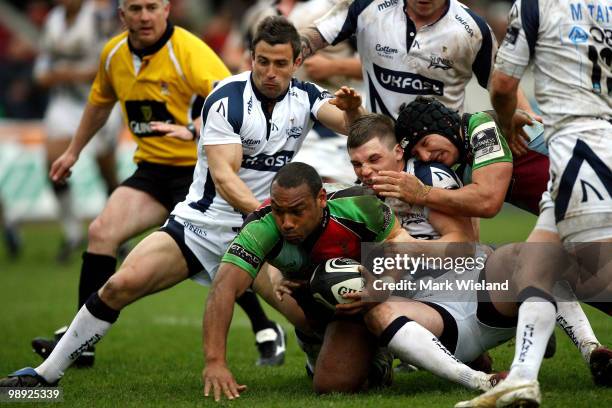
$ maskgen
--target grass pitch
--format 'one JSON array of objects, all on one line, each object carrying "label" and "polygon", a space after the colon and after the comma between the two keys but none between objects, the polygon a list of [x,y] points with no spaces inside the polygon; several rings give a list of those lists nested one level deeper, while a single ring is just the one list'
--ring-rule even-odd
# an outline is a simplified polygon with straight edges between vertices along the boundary
[{"label": "grass pitch", "polygon": [[[64,405],[77,407],[210,406],[215,403],[202,397],[201,374],[203,363],[201,348],[201,318],[207,290],[188,280],[169,290],[146,298],[126,308],[105,339],[97,346],[96,363],[93,369],[69,369],[61,383],[64,393]],[[59,243],[59,229],[53,225],[32,225],[23,227],[25,247],[21,259],[10,262],[1,248],[0,254],[0,374],[6,374],[24,366],[37,366],[41,360],[31,350],[29,343],[33,337],[50,334],[60,326],[69,322],[76,312],[76,299],[80,262],[77,255],[68,266],[58,266],[53,259]],[[238,407],[363,407],[451,407],[458,401],[478,395],[423,372],[396,375],[396,382],[391,388],[353,396],[335,395],[320,397],[314,395],[304,369],[304,357],[298,349],[293,332],[283,318],[271,311],[270,315],[281,323],[289,333],[287,358],[284,366],[277,368],[258,368],[254,366],[256,351],[248,320],[242,311],[236,311],[230,334],[228,356],[231,369],[240,383],[248,384],[249,389],[237,401],[221,403]],[[556,357],[544,362],[540,375],[544,407],[612,407],[612,390],[595,387],[585,364],[567,337],[557,329],[558,348]],[[509,242],[525,239],[535,219],[515,211],[505,211],[503,216],[482,223],[482,241],[487,242]],[[598,338],[607,345],[612,345],[612,319],[585,305]],[[509,343],[492,350],[496,370],[508,369],[513,355],[513,343]]]}]

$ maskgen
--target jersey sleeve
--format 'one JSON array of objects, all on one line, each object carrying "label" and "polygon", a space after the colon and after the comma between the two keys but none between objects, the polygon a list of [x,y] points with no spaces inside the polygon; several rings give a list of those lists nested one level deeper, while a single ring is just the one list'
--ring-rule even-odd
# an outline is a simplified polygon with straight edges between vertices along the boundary
[{"label": "jersey sleeve", "polygon": [[357,29],[358,16],[373,0],[356,0],[351,3],[350,1],[339,1],[329,12],[319,19],[315,21],[315,26],[325,40],[328,44],[335,45],[356,33]]},{"label": "jersey sleeve", "polygon": [[281,238],[277,228],[271,215],[267,215],[260,219],[252,221],[244,226],[240,232],[234,239],[223,256],[221,261],[236,265],[245,271],[254,279],[257,275],[268,255]]},{"label": "jersey sleeve", "polygon": [[395,217],[391,208],[376,196],[372,195],[361,195],[357,196],[349,197],[335,199],[328,201],[334,215],[346,220],[352,225],[352,229],[359,234],[363,242],[382,242],[387,238],[392,230],[395,223]]},{"label": "jersey sleeve", "polygon": [[472,154],[472,171],[491,164],[501,162],[513,162],[512,154],[504,137],[493,118],[485,112],[480,112],[471,116],[468,127],[470,150]]},{"label": "jersey sleeve", "polygon": [[229,82],[213,92],[206,100],[202,109],[201,142],[204,145],[237,144],[241,144],[240,131],[242,126],[243,114],[243,108],[242,97],[244,90],[245,82]]},{"label": "jersey sleeve", "polygon": [[488,88],[489,83],[493,69],[495,57],[498,48],[496,39],[490,27],[483,18],[467,9],[474,19],[482,35],[482,40],[478,51],[472,65],[472,70],[477,79],[479,84],[484,88]]},{"label": "jersey sleeve", "polygon": [[121,45],[123,41],[117,41],[117,36],[115,38],[106,43],[102,51],[95,79],[91,87],[88,102],[93,105],[102,106],[115,103],[117,99],[109,74],[109,67],[113,54]]},{"label": "jersey sleeve", "polygon": [[310,111],[313,117],[318,119],[318,112],[321,107],[326,103],[333,98],[330,92],[323,88],[315,84],[308,82],[303,83],[304,89],[307,92],[310,106]]},{"label": "jersey sleeve", "polygon": [[452,169],[441,163],[429,163],[417,162],[415,165],[415,176],[421,180],[424,184],[440,188],[452,190],[460,188],[462,184],[458,176]]},{"label": "jersey sleeve", "polygon": [[538,35],[540,22],[539,15],[539,0],[516,0],[509,14],[509,22],[506,34],[498,53],[495,64],[495,69],[499,70],[509,76],[516,78],[521,78],[533,55]]}]

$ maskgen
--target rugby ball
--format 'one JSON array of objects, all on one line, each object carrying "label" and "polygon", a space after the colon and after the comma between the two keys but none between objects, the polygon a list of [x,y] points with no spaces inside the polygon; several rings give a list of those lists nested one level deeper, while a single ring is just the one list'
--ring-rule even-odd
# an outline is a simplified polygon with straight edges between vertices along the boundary
[{"label": "rugby ball", "polygon": [[335,309],[336,304],[344,303],[349,303],[354,300],[342,298],[344,294],[364,290],[365,282],[359,270],[360,263],[352,259],[346,258],[332,258],[316,266],[310,280],[310,288],[313,298],[318,302],[331,309]]}]

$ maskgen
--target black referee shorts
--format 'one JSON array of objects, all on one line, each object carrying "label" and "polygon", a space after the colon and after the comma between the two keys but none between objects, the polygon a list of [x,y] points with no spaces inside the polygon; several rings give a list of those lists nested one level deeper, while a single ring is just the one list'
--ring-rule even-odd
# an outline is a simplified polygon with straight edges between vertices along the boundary
[{"label": "black referee shorts", "polygon": [[170,212],[172,211],[176,204],[184,200],[188,192],[193,179],[194,166],[173,166],[157,164],[146,162],[141,162],[137,164],[137,169],[134,174],[125,180],[121,185],[145,192],[152,196]]}]

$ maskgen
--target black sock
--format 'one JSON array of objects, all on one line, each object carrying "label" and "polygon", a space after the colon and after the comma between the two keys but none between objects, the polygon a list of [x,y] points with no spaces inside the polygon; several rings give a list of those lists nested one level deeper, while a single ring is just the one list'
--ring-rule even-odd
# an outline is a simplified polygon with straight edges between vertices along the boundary
[{"label": "black sock", "polygon": [[261,330],[269,328],[274,328],[274,323],[268,319],[255,293],[249,289],[235,301],[247,314],[251,322],[253,332],[256,333]]},{"label": "black sock", "polygon": [[116,268],[116,258],[106,255],[100,255],[87,252],[84,252],[82,256],[83,261],[81,270],[79,286],[78,311],[85,304],[92,293],[97,292],[114,273]]}]

